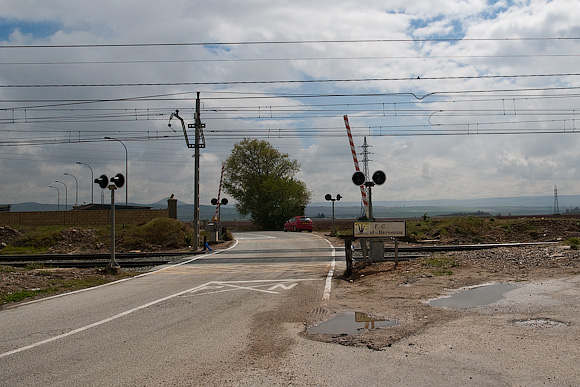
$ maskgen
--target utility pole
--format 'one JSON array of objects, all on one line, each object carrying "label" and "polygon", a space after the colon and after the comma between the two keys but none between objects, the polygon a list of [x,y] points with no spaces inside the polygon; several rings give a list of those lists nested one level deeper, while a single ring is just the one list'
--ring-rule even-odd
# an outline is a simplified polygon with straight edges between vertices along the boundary
[{"label": "utility pole", "polygon": [[194,148],[194,217],[193,221],[194,235],[194,242],[195,249],[199,248],[200,237],[199,202],[199,178],[200,148],[205,148],[205,140],[203,132],[205,125],[201,122],[200,113],[200,92],[197,92],[195,116],[195,120],[194,124],[187,124],[188,129],[194,128],[195,132],[194,144],[190,143],[184,120],[179,115],[179,110],[177,110],[173,113],[171,113],[168,126],[171,127],[171,121],[174,117],[180,120],[183,131],[186,144],[188,148]]},{"label": "utility pole", "polygon": [[195,138],[194,147],[195,153],[194,170],[194,243],[195,249],[199,248],[200,234],[199,209],[199,180],[200,146],[200,134],[202,126],[200,115],[200,92],[197,92],[196,102],[195,123],[194,122],[195,130]]}]

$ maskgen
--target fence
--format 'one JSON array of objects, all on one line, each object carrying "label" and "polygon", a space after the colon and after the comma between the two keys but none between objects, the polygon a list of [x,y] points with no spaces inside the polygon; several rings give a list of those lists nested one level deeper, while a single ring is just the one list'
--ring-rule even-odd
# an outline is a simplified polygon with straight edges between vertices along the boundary
[{"label": "fence", "polygon": [[[13,225],[36,226],[58,225],[69,226],[89,226],[106,225],[110,224],[110,210],[94,210],[92,211],[48,211],[26,212],[0,212],[0,225]],[[167,209],[153,210],[147,209],[139,210],[116,210],[115,215],[116,224],[142,224],[159,217],[169,217],[169,212]]]},{"label": "fence", "polygon": [[[67,226],[86,226],[109,225],[111,220],[110,209],[95,210],[53,211],[11,212],[0,212],[0,226],[9,225],[38,226],[58,225]],[[168,209],[135,208],[127,209],[117,208],[115,212],[115,218],[116,224],[144,224],[156,218],[177,218],[177,200],[172,197],[168,199]]]}]

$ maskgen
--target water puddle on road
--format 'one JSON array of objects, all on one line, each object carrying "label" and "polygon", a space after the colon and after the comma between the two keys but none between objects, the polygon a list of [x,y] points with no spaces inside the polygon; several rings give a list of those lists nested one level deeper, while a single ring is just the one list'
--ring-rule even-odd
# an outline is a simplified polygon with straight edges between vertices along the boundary
[{"label": "water puddle on road", "polygon": [[518,288],[518,285],[509,283],[498,283],[475,287],[460,291],[449,296],[435,299],[428,302],[429,306],[440,307],[444,307],[454,309],[463,309],[488,305],[503,299],[505,293]]},{"label": "water puddle on road", "polygon": [[311,333],[341,335],[349,335],[361,333],[367,330],[372,330],[396,325],[397,321],[384,319],[373,317],[361,312],[342,312],[330,320],[329,320],[307,329]]}]

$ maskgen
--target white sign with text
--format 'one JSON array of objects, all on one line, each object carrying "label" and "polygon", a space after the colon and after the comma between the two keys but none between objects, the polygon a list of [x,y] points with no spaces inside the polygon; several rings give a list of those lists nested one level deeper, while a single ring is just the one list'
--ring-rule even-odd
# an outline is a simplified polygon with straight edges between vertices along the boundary
[{"label": "white sign with text", "polygon": [[354,237],[362,237],[366,238],[379,237],[404,237],[406,234],[406,221],[385,221],[383,222],[354,222]]}]

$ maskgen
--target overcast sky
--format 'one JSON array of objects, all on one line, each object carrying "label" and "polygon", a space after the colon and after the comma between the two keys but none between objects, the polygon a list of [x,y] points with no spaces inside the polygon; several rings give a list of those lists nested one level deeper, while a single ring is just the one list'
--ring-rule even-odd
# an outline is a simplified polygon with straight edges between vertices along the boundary
[{"label": "overcast sky", "polygon": [[[383,169],[388,182],[372,191],[374,200],[419,200],[551,195],[556,184],[560,195],[580,194],[580,25],[578,0],[530,1],[455,0],[381,1],[277,1],[103,0],[96,2],[65,0],[3,1],[0,25],[0,205],[27,202],[56,203],[58,187],[63,204],[66,184],[69,205],[76,201],[76,176],[79,202],[90,202],[94,186],[94,202],[101,202],[101,190],[91,183],[91,166],[95,176],[125,173],[125,144],[128,158],[128,201],[135,203],[152,203],[174,194],[180,201],[193,202],[193,149],[188,149],[178,120],[168,127],[170,113],[178,109],[186,124],[193,123],[196,92],[200,93],[206,147],[201,150],[200,202],[207,205],[218,193],[221,166],[235,143],[246,137],[263,139],[301,163],[300,178],[313,193],[313,202],[324,201],[324,194],[341,195],[345,201],[360,202],[360,191],[351,182],[354,166],[342,116],[348,115],[358,153],[367,137],[370,173]],[[118,192],[117,200],[124,203],[125,187]]]}]

